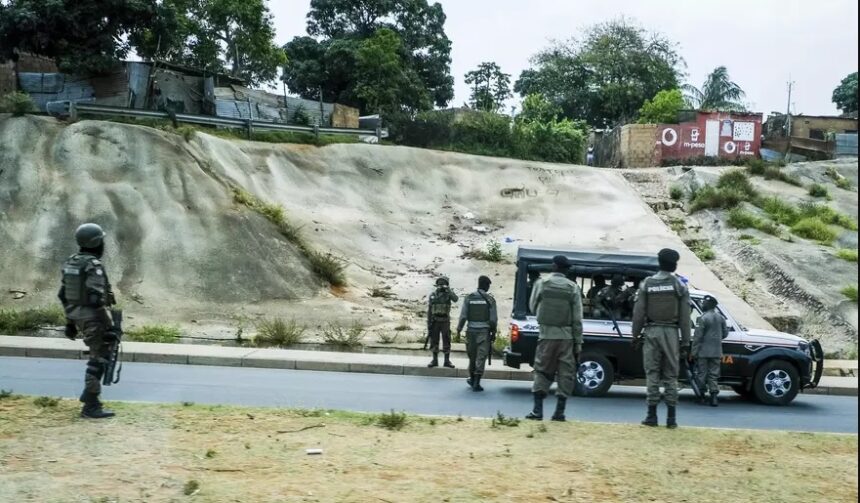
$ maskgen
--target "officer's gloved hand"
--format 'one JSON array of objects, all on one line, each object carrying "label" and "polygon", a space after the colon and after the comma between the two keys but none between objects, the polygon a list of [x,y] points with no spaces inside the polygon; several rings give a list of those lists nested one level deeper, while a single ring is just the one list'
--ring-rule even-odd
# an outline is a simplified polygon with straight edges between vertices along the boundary
[{"label": "officer's gloved hand", "polygon": [[71,340],[76,340],[78,332],[77,327],[72,321],[67,320],[65,327],[64,333],[65,337]]}]

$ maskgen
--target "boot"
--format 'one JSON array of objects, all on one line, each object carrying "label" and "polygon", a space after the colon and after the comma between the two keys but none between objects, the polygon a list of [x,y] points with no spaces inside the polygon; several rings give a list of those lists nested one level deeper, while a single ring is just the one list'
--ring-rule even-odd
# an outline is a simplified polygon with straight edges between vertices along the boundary
[{"label": "boot", "polygon": [[99,400],[97,394],[84,392],[81,397],[84,404],[81,411],[81,417],[85,418],[96,419],[107,418],[115,416],[115,413],[109,410],[103,408],[102,404]]},{"label": "boot", "polygon": [[475,379],[475,375],[474,373],[470,373],[470,377],[465,381],[467,381],[467,385],[471,388]]},{"label": "boot", "polygon": [[481,386],[480,383],[481,379],[481,375],[479,374],[474,374],[472,388],[472,390],[476,392],[480,392],[484,390]]},{"label": "boot", "polygon": [[674,429],[678,427],[676,420],[676,406],[668,405],[667,408],[668,411],[666,427],[670,429]]},{"label": "boot", "polygon": [[540,421],[543,417],[543,401],[546,396],[542,393],[537,392],[533,393],[534,403],[533,410],[528,414],[524,417],[527,419]]},{"label": "boot", "polygon": [[717,407],[718,405],[718,393],[713,391],[710,395],[710,406],[713,407]]},{"label": "boot", "polygon": [[648,404],[648,410],[646,418],[640,424],[647,426],[654,427],[658,426],[657,405],[652,405]]},{"label": "boot", "polygon": [[564,422],[565,418],[564,411],[565,413],[566,400],[567,398],[563,396],[557,396],[557,403],[555,411],[551,419],[553,421],[557,421]]},{"label": "boot", "polygon": [[430,368],[433,368],[438,366],[438,353],[434,351],[431,362],[427,365],[429,369]]},{"label": "boot", "polygon": [[444,367],[451,368],[455,368],[454,364],[451,362],[449,353],[445,353],[444,356],[444,364],[443,362]]}]

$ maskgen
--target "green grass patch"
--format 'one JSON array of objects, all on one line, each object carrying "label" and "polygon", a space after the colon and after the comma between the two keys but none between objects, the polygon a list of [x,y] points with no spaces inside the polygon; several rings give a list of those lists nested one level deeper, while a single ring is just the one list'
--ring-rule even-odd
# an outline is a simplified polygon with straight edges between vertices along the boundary
[{"label": "green grass patch", "polygon": [[772,235],[779,235],[780,231],[778,225],[769,220],[760,218],[750,212],[740,208],[733,208],[728,215],[727,223],[731,227],[741,229],[753,228]]},{"label": "green grass patch", "polygon": [[501,411],[497,411],[497,415],[492,419],[491,424],[491,428],[498,428],[502,426],[509,427],[517,427],[520,423],[520,419],[515,417],[509,417],[504,415]]},{"label": "green grass patch", "polygon": [[740,240],[748,242],[750,244],[756,245],[761,243],[760,239],[752,235],[748,234],[741,234],[739,237]]},{"label": "green grass patch", "polygon": [[408,415],[404,412],[396,412],[392,409],[389,413],[383,413],[376,417],[375,421],[376,425],[385,429],[393,431],[398,431],[403,429],[408,423]]},{"label": "green grass patch", "polygon": [[684,191],[681,187],[677,185],[670,186],[669,192],[670,198],[677,201],[682,199],[684,195]]},{"label": "green grass patch", "polygon": [[745,172],[740,169],[733,169],[722,174],[715,186],[706,186],[693,193],[690,201],[691,205],[691,213],[709,208],[723,208],[728,209],[733,208],[744,202],[750,202],[758,199],[758,192],[753,186]]},{"label": "green grass patch", "polygon": [[828,189],[824,185],[816,183],[812,183],[808,188],[808,192],[810,196],[818,198],[822,198],[829,199],[830,195]]},{"label": "green grass patch", "polygon": [[840,213],[828,206],[823,204],[807,203],[801,203],[798,208],[802,216],[807,217],[816,217],[827,224],[839,226],[852,231],[858,230],[858,224],[856,220],[844,214]]},{"label": "green grass patch", "polygon": [[41,396],[33,400],[34,405],[45,408],[52,408],[57,407],[60,401],[59,398],[49,397],[45,396]]},{"label": "green grass patch", "polygon": [[10,113],[14,116],[22,116],[26,114],[36,112],[37,109],[32,99],[27,93],[15,91],[4,95],[0,99],[0,113]]},{"label": "green grass patch", "polygon": [[841,292],[844,296],[856,304],[858,301],[858,289],[857,285],[850,285],[843,288]]},{"label": "green grass patch", "polygon": [[501,245],[497,240],[488,242],[486,250],[475,249],[465,253],[464,257],[498,263],[503,260]]},{"label": "green grass patch", "polygon": [[842,177],[834,181],[836,185],[836,186],[841,189],[846,190],[850,190],[849,191],[853,189],[853,187],[848,179],[844,177]]},{"label": "green grass patch", "polygon": [[830,244],[837,236],[837,232],[830,226],[818,217],[805,217],[791,227],[792,233],[803,238],[817,241],[823,244]]},{"label": "green grass patch", "polygon": [[858,262],[858,250],[854,249],[839,249],[835,255],[839,258],[851,262]]},{"label": "green grass patch", "polygon": [[183,489],[183,494],[186,496],[191,496],[195,494],[199,491],[200,487],[200,483],[196,480],[190,480],[184,484]]},{"label": "green grass patch", "polygon": [[180,337],[181,333],[179,328],[175,326],[163,325],[146,325],[137,328],[124,331],[124,339],[129,341],[138,342],[165,343],[176,343]]},{"label": "green grass patch", "polygon": [[15,335],[24,332],[33,331],[46,326],[58,326],[65,325],[65,312],[58,306],[43,307],[23,310],[5,309],[0,309],[0,334],[5,335]]},{"label": "green grass patch", "polygon": [[254,345],[258,347],[274,347],[285,348],[297,344],[303,340],[306,331],[306,327],[298,323],[294,319],[286,320],[279,318],[272,318],[263,320],[257,324],[257,334],[254,339]]},{"label": "green grass patch", "polygon": [[801,187],[802,183],[799,179],[786,173],[776,166],[770,165],[766,167],[762,176],[767,180],[777,180],[794,186]]},{"label": "green grass patch", "polygon": [[716,255],[710,243],[705,240],[690,240],[685,242],[685,243],[701,261],[709,261],[714,259]]},{"label": "green grass patch", "polygon": [[793,225],[799,221],[802,216],[798,208],[791,204],[784,201],[777,197],[768,197],[759,201],[759,206],[775,221],[781,224],[789,226]]},{"label": "green grass patch", "polygon": [[830,166],[826,169],[825,174],[832,179],[838,188],[845,190],[854,190],[849,180],[838,172],[834,166]]}]

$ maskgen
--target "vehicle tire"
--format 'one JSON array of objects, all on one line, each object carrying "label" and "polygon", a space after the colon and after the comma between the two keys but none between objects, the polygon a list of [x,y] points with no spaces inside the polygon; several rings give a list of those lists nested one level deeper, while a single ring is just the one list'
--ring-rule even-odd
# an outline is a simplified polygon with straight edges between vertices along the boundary
[{"label": "vehicle tire", "polygon": [[787,405],[795,398],[799,390],[800,384],[799,373],[791,363],[783,360],[770,360],[762,365],[756,372],[752,387],[753,394],[757,400],[766,405]]},{"label": "vehicle tire", "polygon": [[587,353],[580,356],[580,362],[578,367],[574,392],[577,396],[590,397],[597,397],[604,396],[608,391],[614,382],[614,368],[611,362],[605,357],[599,354]]},{"label": "vehicle tire", "polygon": [[732,385],[731,387],[734,392],[740,396],[745,399],[754,399],[752,390],[748,389],[747,384],[740,384],[738,385]]}]

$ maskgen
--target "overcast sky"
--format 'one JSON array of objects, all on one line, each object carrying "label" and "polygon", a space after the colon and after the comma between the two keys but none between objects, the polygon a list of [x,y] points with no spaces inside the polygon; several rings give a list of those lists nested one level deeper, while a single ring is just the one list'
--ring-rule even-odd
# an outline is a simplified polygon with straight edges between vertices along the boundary
[{"label": "overcast sky", "polygon": [[[459,105],[468,100],[469,92],[462,76],[483,61],[495,61],[516,80],[522,70],[528,67],[530,57],[553,40],[574,37],[589,25],[622,16],[634,19],[647,29],[658,31],[680,44],[680,52],[687,64],[687,81],[699,87],[707,74],[716,66],[726,65],[731,76],[747,93],[747,101],[754,111],[766,113],[786,110],[789,74],[795,85],[792,97],[793,113],[822,115],[839,113],[831,99],[832,91],[847,74],[858,70],[858,0],[697,0],[693,2],[684,0],[440,0],[447,17],[445,30],[452,43],[452,74],[455,80],[455,98],[451,105]],[[298,35],[304,35],[310,0],[272,0],[268,3],[275,17],[278,44],[282,44]]]}]

